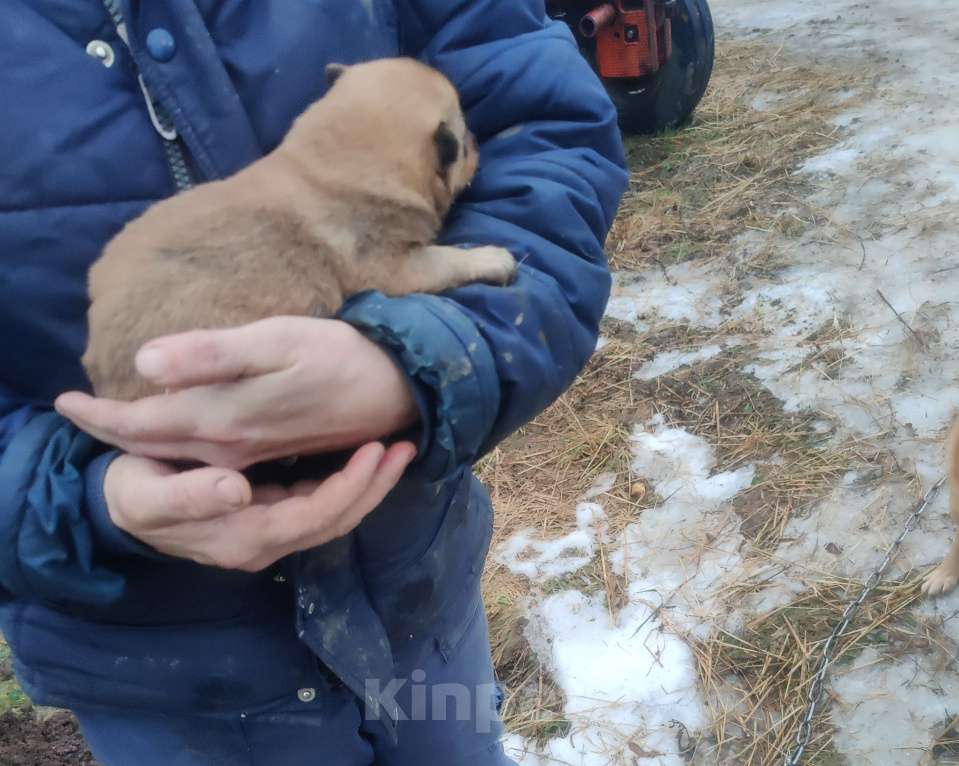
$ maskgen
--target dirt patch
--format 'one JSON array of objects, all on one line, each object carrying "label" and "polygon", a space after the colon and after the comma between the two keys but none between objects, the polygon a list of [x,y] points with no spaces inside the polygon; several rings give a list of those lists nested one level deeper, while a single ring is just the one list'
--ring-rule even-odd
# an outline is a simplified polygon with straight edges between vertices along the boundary
[{"label": "dirt patch", "polygon": [[9,648],[0,636],[0,766],[95,766],[95,762],[87,749],[74,718],[67,711],[36,710],[17,683],[12,670]]},{"label": "dirt patch", "polygon": [[58,712],[39,720],[32,710],[19,714],[12,712],[0,713],[0,766],[96,766],[96,762],[87,749],[75,719],[66,712]]},{"label": "dirt patch", "polygon": [[749,347],[738,347],[707,361],[686,367],[637,387],[641,396],[648,400],[666,425],[684,429],[705,439],[716,449],[717,470],[732,470],[747,463],[767,459],[800,446],[815,446],[824,442],[831,433],[817,428],[816,424],[821,418],[812,412],[785,413],[781,402],[775,397],[752,375],[741,372],[749,357]]}]

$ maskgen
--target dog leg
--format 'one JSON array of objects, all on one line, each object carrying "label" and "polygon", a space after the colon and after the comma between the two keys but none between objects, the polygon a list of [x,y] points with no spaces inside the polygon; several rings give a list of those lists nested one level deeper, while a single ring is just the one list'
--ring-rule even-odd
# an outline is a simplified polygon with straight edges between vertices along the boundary
[{"label": "dog leg", "polygon": [[[959,582],[959,537],[953,543],[942,563],[925,577],[922,587],[922,594],[933,596],[944,594],[953,589]],[[959,531],[959,422],[951,430],[948,440],[948,456],[950,514]]]},{"label": "dog leg", "polygon": [[511,281],[516,271],[516,262],[512,255],[503,248],[490,246],[467,249],[432,245],[412,252],[404,258],[398,260],[392,273],[384,274],[383,284],[377,288],[388,295],[401,295],[416,292],[437,293],[450,288],[476,282],[504,285]]}]

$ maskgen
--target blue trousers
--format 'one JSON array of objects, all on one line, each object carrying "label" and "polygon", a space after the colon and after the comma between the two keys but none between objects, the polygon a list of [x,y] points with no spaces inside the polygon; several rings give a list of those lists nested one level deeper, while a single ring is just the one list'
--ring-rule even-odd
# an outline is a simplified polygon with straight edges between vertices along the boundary
[{"label": "blue trousers", "polygon": [[480,603],[461,642],[452,652],[440,652],[433,641],[413,642],[395,652],[395,680],[378,688],[379,695],[394,698],[405,714],[398,727],[399,743],[393,744],[382,725],[367,715],[360,700],[321,670],[287,699],[233,714],[199,715],[153,715],[124,710],[92,709],[75,711],[91,750],[102,766],[421,766],[430,762],[447,766],[516,766],[504,753],[500,741],[503,730],[496,713],[497,697],[484,612]]}]

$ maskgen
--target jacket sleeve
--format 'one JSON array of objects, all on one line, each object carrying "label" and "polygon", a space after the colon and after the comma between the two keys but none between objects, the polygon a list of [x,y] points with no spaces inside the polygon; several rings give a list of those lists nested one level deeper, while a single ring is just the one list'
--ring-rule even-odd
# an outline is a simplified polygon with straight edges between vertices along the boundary
[{"label": "jacket sleeve", "polygon": [[425,428],[415,472],[434,481],[470,463],[550,404],[567,388],[593,352],[610,285],[603,244],[628,178],[613,106],[564,25],[546,19],[542,0],[412,0],[400,4],[402,40],[406,51],[444,72],[459,90],[468,124],[481,142],[480,170],[471,188],[454,207],[441,236],[442,243],[464,246],[493,244],[508,248],[520,264],[516,281],[507,288],[473,284],[438,296],[417,295],[387,298],[377,293],[365,293],[348,302],[340,316],[391,350],[414,382],[419,394]]},{"label": "jacket sleeve", "polygon": [[120,596],[125,582],[120,574],[107,567],[110,560],[129,555],[159,555],[115,526],[109,518],[102,490],[106,470],[116,453],[82,432],[52,410],[20,404],[0,394],[0,488],[0,593],[49,603],[108,604]]}]

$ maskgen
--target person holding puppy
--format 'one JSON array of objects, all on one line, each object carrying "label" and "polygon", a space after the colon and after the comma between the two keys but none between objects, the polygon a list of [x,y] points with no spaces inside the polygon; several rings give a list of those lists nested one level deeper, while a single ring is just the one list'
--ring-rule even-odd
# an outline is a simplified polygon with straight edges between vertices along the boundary
[{"label": "person holding puppy", "polygon": [[[376,0],[297,3],[92,0],[74,4],[13,0],[0,33],[7,74],[0,91],[15,108],[0,140],[3,375],[0,379],[0,627],[12,648],[17,676],[34,702],[73,709],[102,765],[321,764],[344,766],[505,765],[479,580],[491,533],[491,502],[469,466],[561,394],[592,353],[610,284],[602,246],[627,178],[614,109],[563,25],[547,21],[541,0]],[[108,240],[150,204],[192,184],[228,177],[276,148],[299,113],[326,90],[326,64],[412,56],[442,71],[458,89],[469,128],[481,144],[479,173],[449,215],[438,242],[448,247],[505,247],[520,265],[510,285],[472,284],[437,295],[356,294],[333,318],[275,317],[229,329],[191,332],[149,341],[135,358],[138,374],[170,394],[121,403],[90,397],[80,360],[85,342],[86,274]],[[260,475],[245,468],[296,455],[316,455]]]}]

